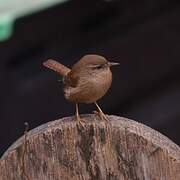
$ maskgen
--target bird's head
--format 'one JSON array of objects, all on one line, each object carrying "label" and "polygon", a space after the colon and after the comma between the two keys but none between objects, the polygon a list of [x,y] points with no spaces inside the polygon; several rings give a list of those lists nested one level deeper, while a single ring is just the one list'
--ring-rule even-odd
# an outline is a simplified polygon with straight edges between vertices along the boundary
[{"label": "bird's head", "polygon": [[119,63],[111,62],[110,62],[105,58],[103,56],[97,55],[86,55],[84,56],[72,67],[78,69],[80,71],[85,74],[90,74],[95,75],[93,74],[103,75],[105,73],[110,71],[110,67],[112,66],[119,65]]}]

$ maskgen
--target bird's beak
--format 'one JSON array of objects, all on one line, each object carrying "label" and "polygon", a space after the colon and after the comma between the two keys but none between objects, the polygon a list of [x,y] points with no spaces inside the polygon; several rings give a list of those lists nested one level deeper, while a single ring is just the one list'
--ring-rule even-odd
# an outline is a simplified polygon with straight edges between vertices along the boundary
[{"label": "bird's beak", "polygon": [[120,65],[120,63],[114,62],[108,62],[108,65],[111,66]]}]

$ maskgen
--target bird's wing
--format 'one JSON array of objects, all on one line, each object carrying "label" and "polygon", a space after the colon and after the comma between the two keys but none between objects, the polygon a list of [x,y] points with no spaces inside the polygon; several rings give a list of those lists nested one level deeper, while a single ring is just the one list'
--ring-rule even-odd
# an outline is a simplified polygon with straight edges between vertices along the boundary
[{"label": "bird's wing", "polygon": [[62,76],[66,76],[71,70],[67,67],[60,63],[54,60],[50,59],[46,61],[43,63],[44,66],[50,69],[51,69],[56,72]]},{"label": "bird's wing", "polygon": [[66,88],[67,87],[77,87],[79,79],[78,73],[76,73],[72,71],[71,71],[66,75],[68,76],[65,76],[63,81]]}]

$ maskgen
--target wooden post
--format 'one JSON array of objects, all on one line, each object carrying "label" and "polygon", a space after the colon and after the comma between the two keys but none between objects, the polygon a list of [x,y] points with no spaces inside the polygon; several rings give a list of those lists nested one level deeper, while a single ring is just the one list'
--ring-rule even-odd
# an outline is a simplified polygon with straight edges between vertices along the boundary
[{"label": "wooden post", "polygon": [[23,136],[18,140],[5,152],[0,161],[0,180],[176,180],[180,179],[180,148],[170,140],[156,131],[144,125],[125,118],[114,116],[108,116],[109,122],[100,120],[96,115],[83,115],[87,122],[84,128],[80,126],[74,121],[74,117],[65,118],[47,123],[28,132],[26,144]]}]

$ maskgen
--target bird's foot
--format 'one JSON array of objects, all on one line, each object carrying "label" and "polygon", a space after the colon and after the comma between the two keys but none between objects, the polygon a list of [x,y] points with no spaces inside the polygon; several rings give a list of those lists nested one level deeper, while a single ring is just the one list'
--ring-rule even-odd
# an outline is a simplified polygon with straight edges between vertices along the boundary
[{"label": "bird's foot", "polygon": [[102,112],[100,111],[93,111],[94,114],[99,116],[101,120],[109,121],[108,120],[108,119],[106,115]]},{"label": "bird's foot", "polygon": [[77,116],[76,119],[76,120],[78,123],[79,124],[83,127],[85,127],[85,119],[80,117],[81,116]]}]

